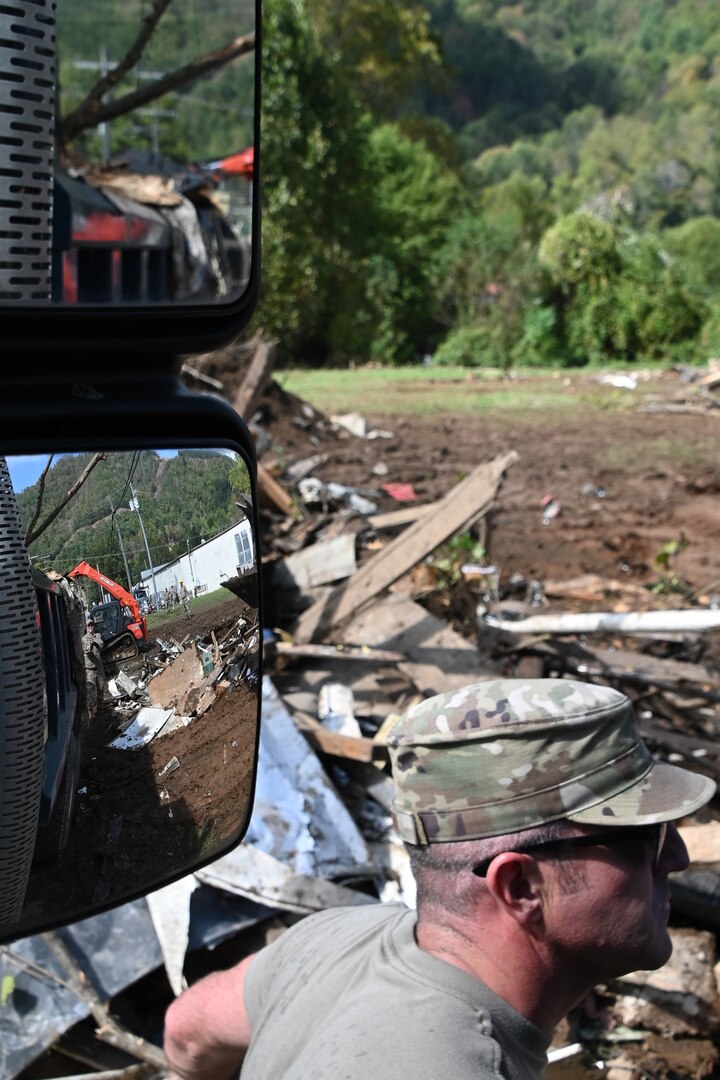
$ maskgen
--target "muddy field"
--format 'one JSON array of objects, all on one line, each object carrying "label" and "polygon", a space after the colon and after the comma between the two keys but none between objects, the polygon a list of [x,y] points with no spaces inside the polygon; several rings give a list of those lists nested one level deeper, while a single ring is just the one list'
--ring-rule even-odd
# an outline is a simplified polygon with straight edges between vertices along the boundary
[{"label": "muddy field", "polygon": [[[511,401],[520,384],[530,405],[521,409],[503,406],[453,414],[402,415],[362,411],[370,426],[393,432],[393,438],[368,440],[336,436],[322,422],[303,426],[299,404],[275,388],[275,402],[261,410],[262,423],[272,436],[273,452],[287,460],[321,452],[329,457],[314,472],[322,479],[372,489],[390,481],[412,483],[419,501],[436,500],[479,462],[514,449],[520,458],[510,470],[487,524],[487,558],[498,566],[503,584],[517,573],[529,580],[563,579],[590,572],[643,585],[658,585],[660,579],[674,577],[691,598],[720,593],[720,549],[716,542],[720,517],[720,459],[717,454],[720,413],[643,412],[647,408],[678,407],[694,393],[672,372],[652,377],[631,392],[600,385],[592,375],[551,378],[544,376],[482,384],[483,393]],[[682,548],[663,574],[654,564],[662,548],[676,540]],[[548,495],[557,501],[561,512],[547,524],[543,524],[542,500]],[[381,492],[381,510],[399,506]],[[379,461],[388,466],[381,479],[372,471]],[[477,388],[469,376],[468,393]]]}]

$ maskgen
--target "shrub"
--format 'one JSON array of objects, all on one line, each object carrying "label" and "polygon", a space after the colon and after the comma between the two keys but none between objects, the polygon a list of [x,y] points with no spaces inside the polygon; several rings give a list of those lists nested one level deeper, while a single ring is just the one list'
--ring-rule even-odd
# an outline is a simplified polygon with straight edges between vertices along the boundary
[{"label": "shrub", "polygon": [[480,367],[499,367],[504,369],[509,366],[510,357],[488,331],[488,325],[478,324],[458,327],[450,332],[434,353],[434,363],[443,366]]}]

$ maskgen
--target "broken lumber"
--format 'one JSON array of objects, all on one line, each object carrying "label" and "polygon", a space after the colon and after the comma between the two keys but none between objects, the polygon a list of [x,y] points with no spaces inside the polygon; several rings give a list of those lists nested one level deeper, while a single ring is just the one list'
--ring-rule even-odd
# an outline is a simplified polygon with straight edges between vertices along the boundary
[{"label": "broken lumber", "polygon": [[167,1069],[167,1062],[164,1053],[160,1048],[144,1039],[131,1033],[110,1015],[107,1005],[103,1001],[85,972],[79,966],[78,961],[57,932],[46,932],[41,936],[64,969],[64,983],[70,989],[85,1003],[98,1026],[96,1030],[96,1037],[112,1046],[121,1049],[141,1061],[160,1069]]},{"label": "broken lumber", "polygon": [[387,760],[387,748],[371,739],[360,736],[346,735],[328,730],[323,725],[306,714],[294,712],[293,717],[296,725],[317,753],[364,763]]},{"label": "broken lumber", "polygon": [[490,462],[480,465],[434,506],[433,512],[417,522],[365,563],[349,581],[333,589],[300,617],[295,635],[297,640],[313,641],[323,636],[330,628],[343,622],[451,536],[465,528],[488,510],[496,495],[505,472],[518,458],[514,451]]},{"label": "broken lumber", "polygon": [[286,491],[258,461],[257,468],[257,479],[261,495],[277,510],[289,517],[296,514],[295,508],[291,498]]},{"label": "broken lumber", "polygon": [[383,644],[404,654],[397,666],[425,696],[460,688],[467,684],[493,675],[482,667],[476,646],[465,639],[443,621],[412,600],[392,593],[356,616],[342,629],[341,638],[348,645],[358,641],[371,646]]},{"label": "broken lumber", "polygon": [[249,420],[255,411],[258,402],[271,378],[275,356],[275,343],[259,340],[254,356],[243,381],[236,393],[232,403],[233,407],[243,419]]},{"label": "broken lumber", "polygon": [[716,673],[704,665],[627,650],[592,647],[575,643],[538,641],[532,645],[532,650],[544,656],[557,656],[561,658],[566,668],[584,677],[590,676],[611,678],[657,689],[668,690],[687,688],[707,700],[714,700],[720,690],[720,681]]},{"label": "broken lumber", "polygon": [[357,569],[354,535],[345,533],[330,540],[323,540],[286,557],[275,569],[274,579],[276,584],[294,586],[300,589],[312,588],[347,578]]},{"label": "broken lumber", "polygon": [[361,646],[312,644],[307,643],[301,644],[279,641],[274,645],[278,654],[289,658],[336,659],[340,661],[351,660],[374,663],[397,663],[405,659],[404,654],[398,651]]},{"label": "broken lumber", "polygon": [[149,1077],[156,1074],[156,1069],[152,1066],[148,1064],[141,1064],[117,1070],[108,1070],[90,1073],[86,1072],[70,1076],[64,1076],[62,1080],[145,1080]]},{"label": "broken lumber", "polygon": [[368,517],[368,523],[374,528],[379,530],[407,525],[425,517],[436,508],[437,503],[430,503],[404,507],[396,510],[376,514]]},{"label": "broken lumber", "polygon": [[220,381],[209,376],[197,368],[186,361],[181,365],[181,374],[189,377],[203,384],[220,393],[224,392],[224,384]]},{"label": "broken lumber", "polygon": [[591,603],[602,601],[609,597],[616,597],[620,599],[633,597],[650,604],[652,597],[646,588],[631,582],[625,582],[614,579],[604,578],[596,574],[588,573],[564,580],[551,580],[543,582],[543,591],[547,597],[570,599]]}]

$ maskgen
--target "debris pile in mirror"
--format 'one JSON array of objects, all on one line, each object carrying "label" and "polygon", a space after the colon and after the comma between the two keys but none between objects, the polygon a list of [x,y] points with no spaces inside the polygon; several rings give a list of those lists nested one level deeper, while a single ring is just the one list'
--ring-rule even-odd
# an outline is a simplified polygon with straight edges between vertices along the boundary
[{"label": "debris pile in mirror", "polygon": [[[678,603],[678,595],[652,591],[625,576],[570,573],[562,580],[504,573],[489,557],[499,504],[516,467],[510,438],[502,453],[477,457],[445,473],[444,491],[430,491],[422,453],[395,437],[368,439],[374,425],[338,425],[270,380],[271,348],[263,346],[192,362],[194,385],[210,376],[254,422],[260,452],[265,590],[265,658],[260,755],[254,813],[245,842],[228,855],[166,889],[59,933],[72,958],[64,966],[84,970],[106,1004],[104,1015],[89,997],[56,986],[62,963],[45,938],[28,938],[0,954],[0,978],[13,980],[0,1020],[9,1051],[7,1076],[57,1075],[72,1069],[71,1059],[99,1072],[143,1065],[154,1075],[163,1008],[186,983],[248,955],[299,918],[325,907],[398,900],[414,904],[414,886],[404,849],[392,829],[387,737],[397,715],[423,697],[495,675],[578,677],[615,685],[634,699],[644,735],[657,755],[720,778],[717,711],[720,672],[709,632],[676,624],[672,612],[712,611],[712,600]],[[718,1066],[715,938],[720,926],[720,822],[712,806],[682,828],[692,865],[672,880],[674,957],[660,973],[636,973],[596,990],[558,1032],[546,1076],[597,1077],[599,1064],[608,1075],[650,1074],[656,1078],[710,1076]],[[248,650],[256,648],[260,628],[252,624],[212,638],[166,640],[152,670],[121,685],[116,705],[126,732],[145,710],[172,710],[178,724],[198,716],[206,693],[230,693]],[[594,632],[573,633],[562,617],[592,611],[618,616],[651,613],[667,620],[667,628],[628,635],[602,619]],[[168,741],[163,783],[171,786],[182,762]],[[417,499],[396,501],[384,484],[412,483]],[[552,614],[556,627],[532,631],[521,619]],[[348,502],[347,489],[379,504],[371,512]],[[316,476],[315,499],[305,500],[301,483]],[[550,536],[565,515],[537,528]],[[130,1017],[123,1038],[117,1037],[120,1016]]]},{"label": "debris pile in mirror", "polygon": [[159,735],[166,736],[175,729],[186,726],[206,713],[221,695],[229,693],[243,683],[253,688],[257,685],[257,655],[260,645],[260,631],[256,612],[245,605],[246,615],[234,620],[219,641],[213,630],[208,638],[157,640],[155,652],[143,658],[142,677],[134,677],[122,669],[106,683],[120,732],[107,744],[115,749],[137,750]]}]

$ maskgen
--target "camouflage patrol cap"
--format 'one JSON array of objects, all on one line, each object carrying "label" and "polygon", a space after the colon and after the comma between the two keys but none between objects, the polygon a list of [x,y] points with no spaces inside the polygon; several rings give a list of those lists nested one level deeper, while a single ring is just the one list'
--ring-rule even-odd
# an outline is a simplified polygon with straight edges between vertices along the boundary
[{"label": "camouflage patrol cap", "polygon": [[640,825],[675,819],[691,813],[708,801],[716,789],[712,779],[655,760],[640,737],[632,705],[625,695],[609,687],[558,679],[482,681],[429,699],[410,709],[395,725],[388,740],[396,789],[393,811],[398,832],[405,841],[419,845],[510,834],[560,819],[599,825]]}]

